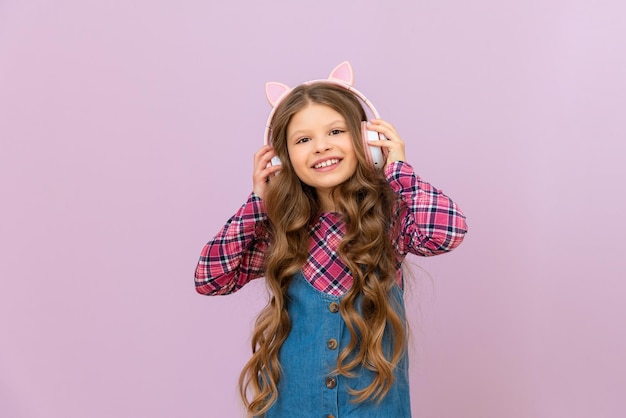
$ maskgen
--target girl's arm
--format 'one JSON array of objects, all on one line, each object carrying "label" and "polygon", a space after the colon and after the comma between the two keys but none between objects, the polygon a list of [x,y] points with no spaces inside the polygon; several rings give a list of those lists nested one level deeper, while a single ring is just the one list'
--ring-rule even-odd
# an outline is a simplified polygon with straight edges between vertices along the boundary
[{"label": "girl's arm", "polygon": [[273,166],[268,163],[275,154],[271,147],[265,145],[254,154],[253,185],[253,192],[249,197],[247,201],[240,209],[226,224],[213,240],[207,243],[203,249],[195,273],[195,281],[196,289],[199,293],[207,295],[219,295],[233,293],[250,281],[263,275],[264,256],[269,242],[268,234],[264,224],[267,217],[262,201],[268,178],[279,170],[281,166]]},{"label": "girl's arm", "polygon": [[266,216],[262,201],[256,194],[252,193],[245,204],[228,221],[218,234],[203,247],[195,273],[195,284],[197,292],[207,295],[220,295],[233,293],[250,281],[263,275],[263,266],[264,256],[268,243],[268,236],[263,224]]},{"label": "girl's arm", "polygon": [[460,245],[467,231],[465,216],[453,201],[440,190],[421,180],[407,162],[395,161],[385,167],[385,174],[390,185],[401,197],[405,204],[399,217],[400,236],[398,242],[398,251],[402,254],[411,253],[423,256],[429,256],[448,252]]},{"label": "girl's arm", "polygon": [[393,125],[381,119],[372,119],[368,125],[368,129],[374,130],[384,135],[388,140],[372,141],[369,145],[387,148],[387,155],[385,174],[390,185],[402,198],[406,206],[399,215],[400,227],[400,236],[397,244],[399,253],[403,255],[409,252],[419,255],[426,256],[439,254],[450,251],[461,243],[467,231],[465,217],[453,201],[440,190],[421,180],[414,172],[413,168],[405,162],[405,147],[404,142],[398,134]]}]

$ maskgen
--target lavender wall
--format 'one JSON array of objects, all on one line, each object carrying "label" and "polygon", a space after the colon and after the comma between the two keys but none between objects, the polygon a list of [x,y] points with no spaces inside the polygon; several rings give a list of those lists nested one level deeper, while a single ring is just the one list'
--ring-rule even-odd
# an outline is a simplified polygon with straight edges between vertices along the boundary
[{"label": "lavender wall", "polygon": [[0,416],[9,418],[236,417],[243,415],[235,390],[238,373],[248,357],[249,332],[266,293],[258,282],[229,297],[207,298],[194,293],[192,274],[201,247],[245,199],[251,188],[252,154],[260,146],[267,108],[263,88],[268,79],[289,84],[326,76],[337,63],[348,59],[356,70],[356,83],[405,137],[409,159],[423,177],[455,197],[468,216],[471,231],[463,245],[453,254],[425,260],[415,258],[408,305],[412,318],[412,398],[415,417],[516,418],[622,417],[626,412],[626,362],[624,222],[626,71],[626,6],[620,1],[503,0],[355,1],[280,2],[0,0]]}]

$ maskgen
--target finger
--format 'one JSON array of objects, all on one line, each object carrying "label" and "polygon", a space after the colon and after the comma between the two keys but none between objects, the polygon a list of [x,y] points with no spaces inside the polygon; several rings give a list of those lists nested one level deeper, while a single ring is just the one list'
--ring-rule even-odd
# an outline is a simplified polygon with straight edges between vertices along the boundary
[{"label": "finger", "polygon": [[256,166],[254,172],[253,176],[256,181],[265,181],[266,178],[280,170],[283,167],[280,165],[275,165],[271,164],[269,159],[265,161],[263,159],[260,164]]},{"label": "finger", "polygon": [[376,125],[383,125],[392,126],[389,122],[383,119],[379,118],[373,118],[369,120],[370,123]]},{"label": "finger", "polygon": [[392,125],[384,123],[380,123],[376,124],[369,124],[367,129],[371,129],[383,134],[387,135],[398,136],[398,134],[394,127]]},{"label": "finger", "polygon": [[261,160],[264,156],[268,153],[273,151],[272,147],[268,145],[265,145],[259,149],[254,155],[254,160],[257,161]]},{"label": "finger", "polygon": [[369,122],[370,125],[375,126],[382,127],[382,128],[395,131],[395,127],[390,123],[385,120],[381,119],[371,119]]},{"label": "finger", "polygon": [[368,145],[376,147],[385,149],[388,154],[395,154],[399,152],[403,152],[403,144],[397,142],[386,140],[381,140],[377,141],[369,141]]},{"label": "finger", "polygon": [[387,122],[381,119],[374,119],[368,123],[368,128],[377,132],[381,133],[389,139],[392,140],[400,140],[400,137],[396,130],[394,126]]},{"label": "finger", "polygon": [[274,165],[267,168],[268,174],[267,178],[269,179],[271,177],[275,175],[279,172],[281,171],[282,167],[279,165]]},{"label": "finger", "polygon": [[264,146],[255,154],[254,159],[255,167],[263,168],[267,166],[269,162],[276,154],[272,148],[268,146]]},{"label": "finger", "polygon": [[256,159],[265,153],[272,149],[272,147],[271,146],[266,144],[267,145],[264,145],[255,152],[254,157]]},{"label": "finger", "polygon": [[268,152],[260,155],[256,156],[254,163],[253,170],[253,177],[257,180],[261,180],[264,175],[263,172],[266,168],[270,166],[269,163],[271,156]]},{"label": "finger", "polygon": [[383,140],[371,140],[373,141],[368,141],[368,146],[373,146],[381,148],[393,148],[397,146],[393,141]]}]

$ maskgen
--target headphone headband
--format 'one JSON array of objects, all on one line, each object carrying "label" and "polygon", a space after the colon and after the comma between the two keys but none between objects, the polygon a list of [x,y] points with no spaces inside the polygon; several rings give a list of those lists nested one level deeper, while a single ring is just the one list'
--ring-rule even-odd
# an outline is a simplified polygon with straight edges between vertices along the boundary
[{"label": "headphone headband", "polygon": [[[328,79],[311,80],[300,84],[303,85],[310,85],[316,83],[323,83],[335,85],[344,88],[352,93],[365,104],[372,113],[376,119],[381,117],[374,106],[360,91],[352,86],[354,78],[352,68],[346,60],[334,68]],[[293,89],[281,83],[271,82],[266,83],[266,93],[268,100],[272,106],[271,110],[266,123],[264,134],[264,145],[270,144],[270,136],[272,119],[279,104]]]}]

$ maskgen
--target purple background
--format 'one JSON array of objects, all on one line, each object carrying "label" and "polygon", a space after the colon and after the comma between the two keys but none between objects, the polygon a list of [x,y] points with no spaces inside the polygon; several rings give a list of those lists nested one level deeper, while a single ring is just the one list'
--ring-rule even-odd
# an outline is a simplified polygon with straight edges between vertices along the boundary
[{"label": "purple background", "polygon": [[622,417],[626,414],[625,237],[626,43],[626,7],[622,1],[497,0],[256,2],[55,0],[0,0],[0,416],[10,418],[242,417],[235,383],[248,354],[252,323],[266,296],[261,280],[228,297],[205,298],[194,293],[193,272],[201,248],[251,192],[252,155],[260,145],[268,109],[263,84],[271,80],[290,84],[325,77],[340,61],[349,60],[355,69],[357,85],[406,139],[408,159],[425,179],[449,193],[466,212],[471,230],[464,244],[452,254],[430,259],[410,258],[414,266],[409,293],[412,340],[412,403],[416,418]]}]

